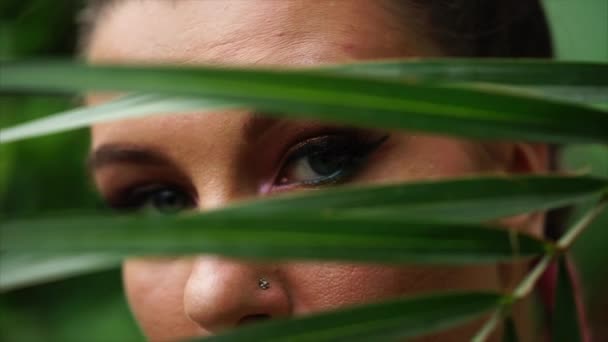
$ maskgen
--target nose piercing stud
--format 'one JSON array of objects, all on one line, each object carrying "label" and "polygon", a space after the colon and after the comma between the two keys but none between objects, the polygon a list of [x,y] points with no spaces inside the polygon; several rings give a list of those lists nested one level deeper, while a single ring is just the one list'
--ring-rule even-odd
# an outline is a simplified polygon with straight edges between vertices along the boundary
[{"label": "nose piercing stud", "polygon": [[264,278],[260,278],[258,281],[258,285],[262,290],[266,290],[270,288],[270,283]]}]

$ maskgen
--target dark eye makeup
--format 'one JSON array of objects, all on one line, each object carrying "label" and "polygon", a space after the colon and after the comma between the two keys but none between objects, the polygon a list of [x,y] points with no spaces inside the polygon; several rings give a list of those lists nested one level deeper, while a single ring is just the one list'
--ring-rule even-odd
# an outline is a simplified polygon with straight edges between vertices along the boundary
[{"label": "dark eye makeup", "polygon": [[152,183],[147,184],[132,186],[122,191],[109,202],[110,207],[122,211],[137,211],[147,213],[151,213],[172,214],[196,207],[196,200],[186,191],[181,186],[174,184]]},{"label": "dark eye makeup", "polygon": [[[353,131],[319,135],[305,139],[296,144],[285,152],[268,187],[266,193],[279,192],[308,187],[316,187],[344,182],[354,176],[365,164],[367,158],[387,140],[389,136]],[[197,200],[192,191],[183,185],[162,181],[160,177],[157,182],[152,180],[125,187],[121,191],[116,191],[106,200],[111,208],[121,211],[133,211],[149,213],[171,214],[195,208]]]},{"label": "dark eye makeup", "polygon": [[386,140],[388,136],[376,137],[368,137],[354,133],[342,133],[315,137],[302,141],[287,152],[286,157],[274,182],[273,187],[278,189],[297,186],[312,187],[338,183],[344,181],[355,173],[365,161],[366,157],[376,149]]}]

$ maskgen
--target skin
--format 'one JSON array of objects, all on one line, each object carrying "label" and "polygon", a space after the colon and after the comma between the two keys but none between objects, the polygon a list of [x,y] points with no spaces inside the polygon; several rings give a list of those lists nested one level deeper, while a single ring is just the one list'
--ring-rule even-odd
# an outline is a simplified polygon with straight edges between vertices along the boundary
[{"label": "skin", "polygon": [[[120,1],[110,6],[100,15],[87,47],[87,59],[92,63],[148,63],[301,66],[369,59],[441,55],[441,50],[423,35],[415,10],[395,18],[389,7],[367,0],[331,1],[228,1],[182,1]],[[206,255],[168,259],[155,258],[128,260],[124,266],[124,284],[131,308],[144,333],[150,340],[163,341],[210,334],[262,319],[302,315],[346,305],[435,290],[456,289],[481,289],[504,290],[511,288],[525,270],[526,265],[494,265],[451,267],[389,266],[314,262],[258,263]],[[92,156],[107,147],[152,151],[163,156],[162,161],[154,162],[112,159],[94,163],[94,179],[102,195],[109,200],[126,187],[141,183],[177,183],[195,197],[197,210],[208,210],[239,201],[286,192],[315,190],[309,186],[275,187],[273,183],[288,150],[301,141],[339,128],[318,122],[258,120],[248,110],[172,116],[158,116],[97,125],[92,129]],[[376,183],[451,177],[482,173],[541,173],[546,167],[546,149],[542,146],[514,143],[483,144],[452,138],[405,132],[369,132],[374,136],[390,135],[347,183]],[[502,223],[539,235],[543,219],[541,213],[508,219]],[[422,340],[461,341],[471,336],[479,325],[478,321],[463,327]],[[92,94],[88,100],[91,105],[107,100],[110,95]],[[260,290],[257,282],[262,276],[271,283],[270,290]],[[522,308],[518,324],[522,327],[528,309]],[[412,17],[412,25],[403,25],[403,15]]]}]

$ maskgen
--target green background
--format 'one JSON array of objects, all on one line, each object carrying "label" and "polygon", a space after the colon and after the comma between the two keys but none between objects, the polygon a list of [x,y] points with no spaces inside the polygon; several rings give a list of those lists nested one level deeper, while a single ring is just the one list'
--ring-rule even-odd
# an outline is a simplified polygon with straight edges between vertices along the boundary
[{"label": "green background", "polygon": [[[105,341],[117,339],[124,341],[138,341],[142,339],[128,310],[121,288],[120,271],[114,270],[19,290],[0,296],[0,341],[82,341],[83,336],[92,341]],[[88,134],[86,129],[62,134],[0,146],[0,221],[31,214],[97,208],[101,206],[88,179],[83,160],[88,146]],[[74,53],[76,28],[74,19],[80,4],[77,0],[45,1],[4,1],[0,3],[0,59],[7,60],[25,57],[68,56]],[[553,31],[558,59],[608,62],[608,0],[545,0]],[[575,246],[574,251],[586,292],[586,300],[597,340],[608,339],[604,308],[608,306],[608,297],[603,290],[608,278],[604,270],[608,255],[605,243],[608,239],[608,214],[604,214],[581,238]],[[71,107],[77,99],[50,97],[0,96],[0,128]],[[563,152],[563,165],[569,169],[608,176],[608,150],[602,146],[570,146]]]}]

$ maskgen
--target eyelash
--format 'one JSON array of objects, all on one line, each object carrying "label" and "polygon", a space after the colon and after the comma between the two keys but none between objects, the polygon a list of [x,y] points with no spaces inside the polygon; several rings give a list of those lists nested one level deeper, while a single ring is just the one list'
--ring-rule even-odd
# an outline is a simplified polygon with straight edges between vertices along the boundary
[{"label": "eyelash", "polygon": [[[279,172],[273,181],[270,191],[276,190],[289,189],[300,186],[305,187],[313,187],[342,182],[357,172],[364,162],[367,156],[382,144],[387,139],[387,135],[371,140],[360,135],[349,133],[344,134],[339,134],[320,136],[305,140],[290,149],[286,154],[287,156],[279,169]],[[311,163],[310,157],[316,157],[329,164],[333,163],[339,170],[334,172],[330,175],[317,177],[311,180],[293,181],[289,181],[286,172],[298,162],[308,158],[308,166],[310,170],[314,172],[314,168]]]},{"label": "eyelash", "polygon": [[[354,175],[363,165],[367,157],[381,145],[388,137],[387,135],[373,139],[362,134],[350,133],[340,133],[309,138],[295,145],[286,152],[278,172],[265,192],[284,191],[300,187],[315,187],[343,182]],[[152,211],[162,213],[171,213],[196,208],[196,197],[182,185],[173,183],[149,182],[130,186],[108,200],[110,207],[120,211]],[[311,172],[316,172],[311,162],[311,158],[317,158],[323,163],[328,163],[332,167],[337,167],[338,170],[329,175],[321,175],[309,180],[291,180],[290,171],[298,172],[297,168],[307,165]]]},{"label": "eyelash", "polygon": [[153,202],[149,204],[154,205],[154,200],[161,200],[163,197],[153,197],[164,195],[166,200],[168,194],[174,194],[182,201],[183,207],[174,210],[154,208],[148,211],[155,211],[161,213],[172,213],[196,207],[196,199],[190,192],[185,190],[183,186],[171,183],[165,183],[160,182],[156,183],[146,183],[131,186],[124,190],[120,191],[118,195],[112,198],[108,201],[110,208],[121,211],[146,211],[146,202]]}]

